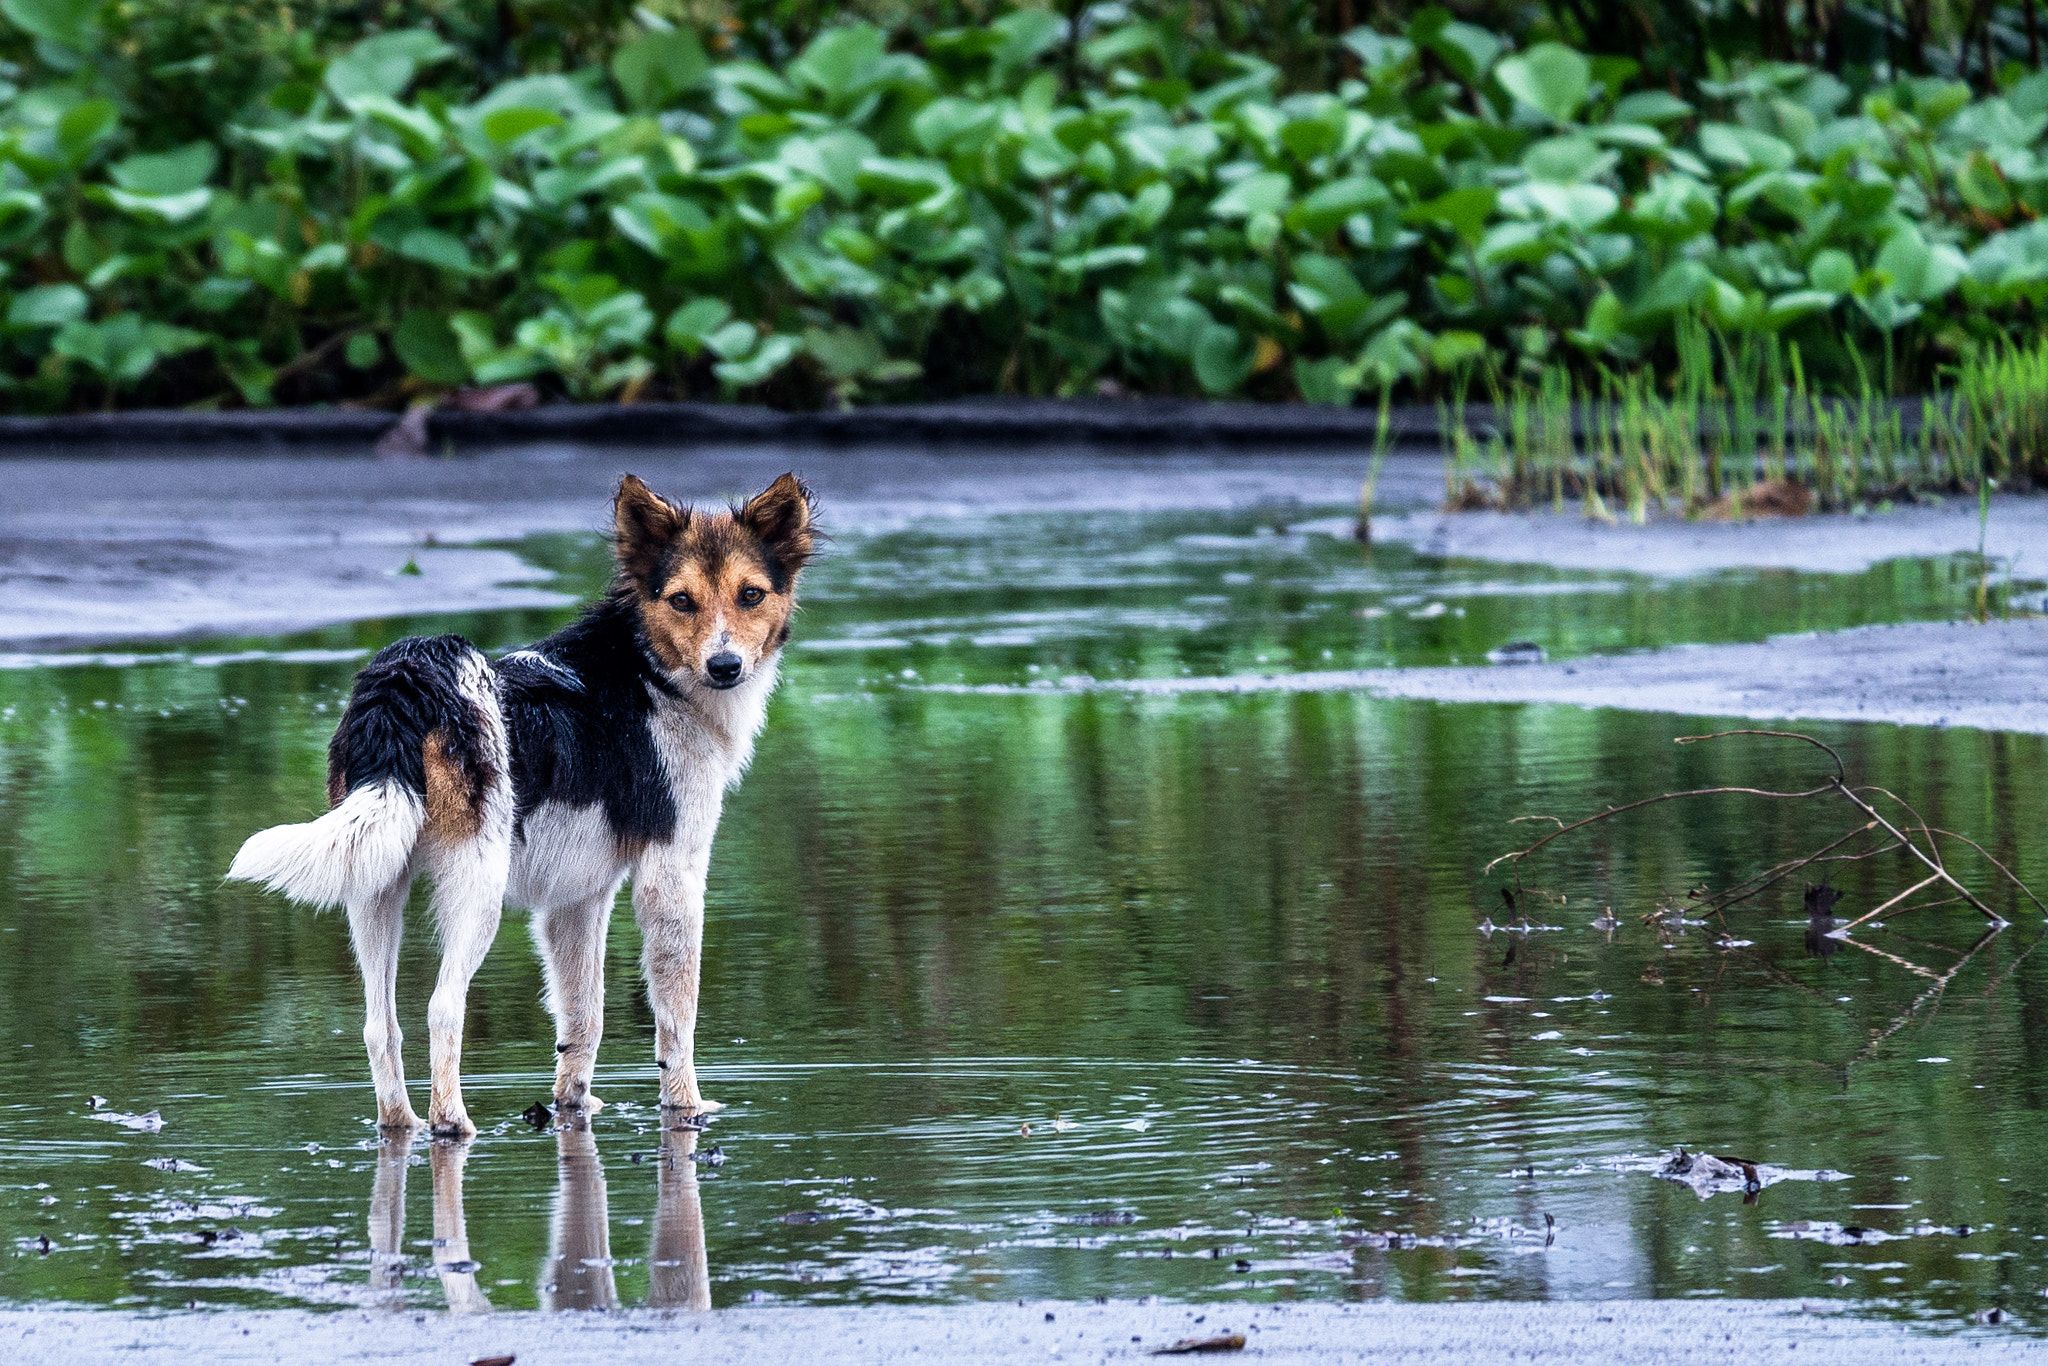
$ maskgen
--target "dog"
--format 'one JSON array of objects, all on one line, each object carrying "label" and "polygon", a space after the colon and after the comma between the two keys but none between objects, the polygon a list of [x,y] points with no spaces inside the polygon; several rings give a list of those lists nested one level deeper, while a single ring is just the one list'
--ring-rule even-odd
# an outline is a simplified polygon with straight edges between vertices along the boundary
[{"label": "dog", "polygon": [[556,1032],[555,1108],[588,1113],[602,1105],[590,1088],[603,1021],[603,965],[608,923],[618,890],[630,878],[655,1026],[662,1107],[691,1117],[722,1108],[699,1091],[694,1050],[708,861],[725,791],[737,785],[750,761],[791,631],[798,578],[816,547],[811,490],[789,473],[743,504],[708,512],[668,501],[628,473],[614,496],[615,574],[608,592],[559,633],[493,661],[458,635],[406,638],[380,651],[358,675],[328,753],[328,812],[314,821],[259,831],[240,848],[227,875],[315,907],[344,906],[366,997],[365,1037],[382,1129],[418,1129],[406,1087],[394,993],[405,906],[415,876],[429,877],[442,957],[428,1012],[432,1085],[426,1125],[438,1136],[466,1138],[476,1133],[461,1096],[460,1060],[467,988],[496,935],[504,904],[531,911]]}]

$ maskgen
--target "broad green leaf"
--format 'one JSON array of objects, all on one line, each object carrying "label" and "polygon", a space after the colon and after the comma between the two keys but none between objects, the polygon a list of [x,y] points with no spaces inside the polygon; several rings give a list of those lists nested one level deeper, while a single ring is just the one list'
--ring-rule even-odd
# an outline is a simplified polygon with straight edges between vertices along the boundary
[{"label": "broad green leaf", "polygon": [[714,366],[714,373],[723,383],[742,388],[757,384],[769,378],[800,353],[802,345],[798,338],[785,334],[774,334],[764,339],[752,355],[743,360],[725,362]]},{"label": "broad green leaf", "polygon": [[1630,312],[1638,318],[1653,319],[1692,307],[1701,301],[1713,280],[1711,273],[1698,261],[1682,260],[1669,265],[1633,303]]},{"label": "broad green leaf", "polygon": [[1808,268],[1808,279],[1815,290],[1836,294],[1848,292],[1854,286],[1858,272],[1852,259],[1847,253],[1837,249],[1827,249],[1816,254]]},{"label": "broad green leaf", "polygon": [[174,151],[160,154],[131,156],[108,166],[108,174],[121,189],[140,195],[182,195],[204,186],[216,168],[219,154],[211,143],[195,142]]},{"label": "broad green leaf", "polygon": [[1410,208],[1404,217],[1411,223],[1438,223],[1449,227],[1469,246],[1476,245],[1484,233],[1486,221],[1498,205],[1499,193],[1490,187],[1467,187],[1453,190]]},{"label": "broad green leaf", "polygon": [[361,41],[328,65],[325,80],[328,90],[347,105],[364,96],[398,97],[410,85],[420,68],[454,57],[456,51],[433,33],[419,28],[375,35]]},{"label": "broad green leaf", "polygon": [[1411,320],[1403,318],[1390,323],[1379,331],[1361,352],[1354,368],[1365,386],[1372,389],[1389,388],[1401,379],[1419,376],[1426,369],[1433,339],[1427,331]]},{"label": "broad green leaf", "polygon": [[1669,92],[1652,90],[1625,95],[1615,103],[1612,118],[1615,123],[1661,124],[1691,116],[1693,106]]},{"label": "broad green leaf", "polygon": [[443,269],[465,274],[473,273],[476,268],[467,246],[458,238],[443,230],[431,228],[417,228],[405,233],[395,248],[400,255]]},{"label": "broad green leaf", "polygon": [[664,336],[669,344],[694,355],[707,345],[710,337],[731,319],[732,309],[726,301],[713,297],[701,297],[681,306],[672,313],[664,328]]},{"label": "broad green leaf", "polygon": [[1873,264],[1875,269],[1889,279],[1901,298],[1918,303],[1931,302],[1945,295],[1956,286],[1966,269],[1966,261],[1955,248],[1946,244],[1929,244],[1917,227],[1906,225],[1894,232],[1879,252]]},{"label": "broad green leaf", "polygon": [[994,104],[950,96],[933,101],[920,110],[912,121],[912,132],[926,152],[938,155],[948,154],[956,150],[979,145],[988,134],[994,131],[1000,121],[1001,109]]},{"label": "broad green leaf", "polygon": [[1636,199],[1632,209],[1632,218],[1639,231],[1666,241],[1681,241],[1711,230],[1719,215],[1719,201],[1712,187],[1689,176],[1669,171],[1656,177]]},{"label": "broad green leaf", "polygon": [[87,193],[96,194],[112,206],[132,215],[168,223],[184,222],[203,212],[212,200],[212,191],[202,188],[182,194],[164,195],[138,195],[119,190],[95,188]]},{"label": "broad green leaf", "polygon": [[1495,80],[1515,99],[1559,122],[1568,122],[1587,98],[1591,85],[1591,69],[1585,57],[1561,44],[1547,41],[1499,62],[1494,71]]},{"label": "broad green leaf", "polygon": [[1708,158],[1740,170],[1757,169],[1779,171],[1792,167],[1796,159],[1796,153],[1790,144],[1767,133],[1733,124],[1709,123],[1700,128],[1697,141],[1700,152]]},{"label": "broad green leaf", "polygon": [[631,108],[638,110],[662,109],[703,80],[710,66],[707,57],[695,34],[685,28],[668,31],[647,33],[619,47],[612,56],[610,70]]},{"label": "broad green leaf", "polygon": [[858,24],[828,29],[816,36],[784,71],[788,77],[821,93],[836,106],[863,92],[882,70],[885,44],[883,33],[870,24]]},{"label": "broad green leaf", "polygon": [[865,329],[849,326],[839,326],[831,328],[812,327],[806,330],[804,337],[805,349],[817,362],[828,378],[835,380],[852,379],[883,363],[887,357],[879,341]]},{"label": "broad green leaf", "polygon": [[112,101],[102,98],[82,101],[65,111],[56,122],[56,141],[63,158],[73,165],[81,164],[100,141],[114,132],[118,123],[118,110]]},{"label": "broad green leaf", "polygon": [[446,316],[433,310],[415,309],[406,314],[392,334],[393,350],[410,373],[431,384],[449,386],[466,383],[471,375],[455,332]]},{"label": "broad green leaf", "polygon": [[1971,153],[1956,170],[1956,183],[1959,196],[1971,207],[1996,218],[2004,218],[2013,209],[2013,198],[2002,173],[1995,162],[1982,150]]},{"label": "broad green leaf", "polygon": [[60,326],[84,318],[90,303],[85,291],[69,283],[34,287],[18,294],[10,301],[6,315],[8,327],[15,329]]},{"label": "broad green leaf", "polygon": [[1425,42],[1463,82],[1475,85],[1492,69],[1504,46],[1503,41],[1492,32],[1474,25],[1453,20],[1442,24]]},{"label": "broad green leaf", "polygon": [[1258,213],[1277,213],[1286,209],[1292,190],[1292,181],[1288,176],[1274,172],[1261,172],[1242,178],[1211,202],[1210,213],[1216,217],[1226,219],[1248,218]]},{"label": "broad green leaf", "polygon": [[1802,318],[1831,309],[1841,296],[1833,292],[1821,290],[1798,290],[1777,294],[1770,299],[1765,318],[1765,325],[1774,331]]},{"label": "broad green leaf", "polygon": [[[1441,371],[1451,371],[1484,355],[1487,349],[1485,338],[1478,333],[1461,329],[1440,333],[1431,342],[1429,356],[1431,367]],[[1604,293],[1599,297],[1603,300],[1611,299],[1613,295]],[[1596,300],[1595,309],[1600,306]]]},{"label": "broad green leaf", "polygon": [[1328,357],[1315,360],[1296,358],[1293,368],[1297,388],[1304,402],[1349,407],[1356,393],[1356,385],[1347,374],[1349,367],[1342,357]]},{"label": "broad green leaf", "polygon": [[482,117],[479,125],[487,138],[499,146],[508,146],[538,130],[562,127],[567,120],[551,109],[525,105],[512,105],[491,110]]},{"label": "broad green leaf", "polygon": [[1569,184],[1597,178],[1613,168],[1618,158],[1613,152],[1603,150],[1589,138],[1578,135],[1566,135],[1543,139],[1528,146],[1520,160],[1523,169],[1536,179],[1563,184]]},{"label": "broad green leaf", "polygon": [[1212,323],[1200,330],[1193,349],[1192,362],[1197,380],[1206,392],[1212,395],[1228,394],[1238,389],[1250,375],[1255,358],[1255,350],[1242,339],[1236,329],[1221,323]]},{"label": "broad green leaf", "polygon": [[736,320],[727,323],[713,331],[704,340],[705,346],[722,360],[732,361],[744,357],[754,349],[759,337],[758,329],[752,323]]},{"label": "broad green leaf", "polygon": [[1327,236],[1352,217],[1378,205],[1391,202],[1391,195],[1381,183],[1369,176],[1350,176],[1326,183],[1298,201],[1287,214],[1287,226],[1315,237]]},{"label": "broad green leaf", "polygon": [[87,52],[97,46],[98,34],[95,22],[102,7],[100,0],[0,0],[0,12],[15,26],[34,36],[79,52]]}]

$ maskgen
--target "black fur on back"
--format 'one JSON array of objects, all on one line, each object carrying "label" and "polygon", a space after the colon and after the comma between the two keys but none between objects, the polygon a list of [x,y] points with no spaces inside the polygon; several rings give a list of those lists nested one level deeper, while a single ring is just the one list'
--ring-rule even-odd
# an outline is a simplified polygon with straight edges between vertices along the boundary
[{"label": "black fur on back", "polygon": [[405,638],[381,650],[354,679],[350,698],[328,748],[329,796],[334,805],[354,789],[395,779],[416,796],[425,796],[424,744],[428,735],[439,730],[445,751],[465,776],[472,805],[479,805],[493,774],[482,717],[460,687],[462,666],[477,651],[459,635]]},{"label": "black fur on back", "polygon": [[601,804],[615,838],[630,844],[660,842],[673,835],[678,815],[665,770],[652,742],[651,723],[655,693],[675,695],[674,686],[659,671],[643,638],[638,610],[630,591],[616,592],[590,606],[573,624],[530,648],[548,663],[517,653],[496,662],[508,734],[516,808],[515,839],[521,834],[526,816],[547,800],[578,808]]}]

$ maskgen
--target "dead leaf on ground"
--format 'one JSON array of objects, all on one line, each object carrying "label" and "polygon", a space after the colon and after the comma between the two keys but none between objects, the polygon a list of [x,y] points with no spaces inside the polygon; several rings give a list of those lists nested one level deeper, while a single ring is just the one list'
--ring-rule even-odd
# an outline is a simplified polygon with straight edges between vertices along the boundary
[{"label": "dead leaf on ground", "polygon": [[1240,1333],[1229,1333],[1208,1337],[1183,1339],[1169,1346],[1156,1349],[1153,1355],[1172,1355],[1238,1351],[1246,1347],[1246,1337]]}]

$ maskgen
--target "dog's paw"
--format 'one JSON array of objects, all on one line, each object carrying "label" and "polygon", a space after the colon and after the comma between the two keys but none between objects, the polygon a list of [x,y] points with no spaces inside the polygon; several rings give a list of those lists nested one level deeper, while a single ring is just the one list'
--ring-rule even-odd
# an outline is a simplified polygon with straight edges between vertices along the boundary
[{"label": "dog's paw", "polygon": [[726,1108],[723,1103],[698,1096],[684,1098],[680,1100],[663,1100],[662,1109],[666,1114],[686,1117],[716,1113]]},{"label": "dog's paw", "polygon": [[414,1132],[424,1127],[422,1119],[408,1106],[400,1110],[380,1110],[378,1122],[379,1129],[384,1133],[394,1135]]},{"label": "dog's paw", "polygon": [[478,1131],[465,1112],[457,1111],[433,1115],[428,1125],[433,1137],[464,1140],[475,1137]]},{"label": "dog's paw", "polygon": [[579,1093],[556,1092],[554,1096],[555,1107],[559,1110],[579,1111],[587,1115],[596,1113],[604,1107],[604,1102],[593,1093],[586,1090]]}]

